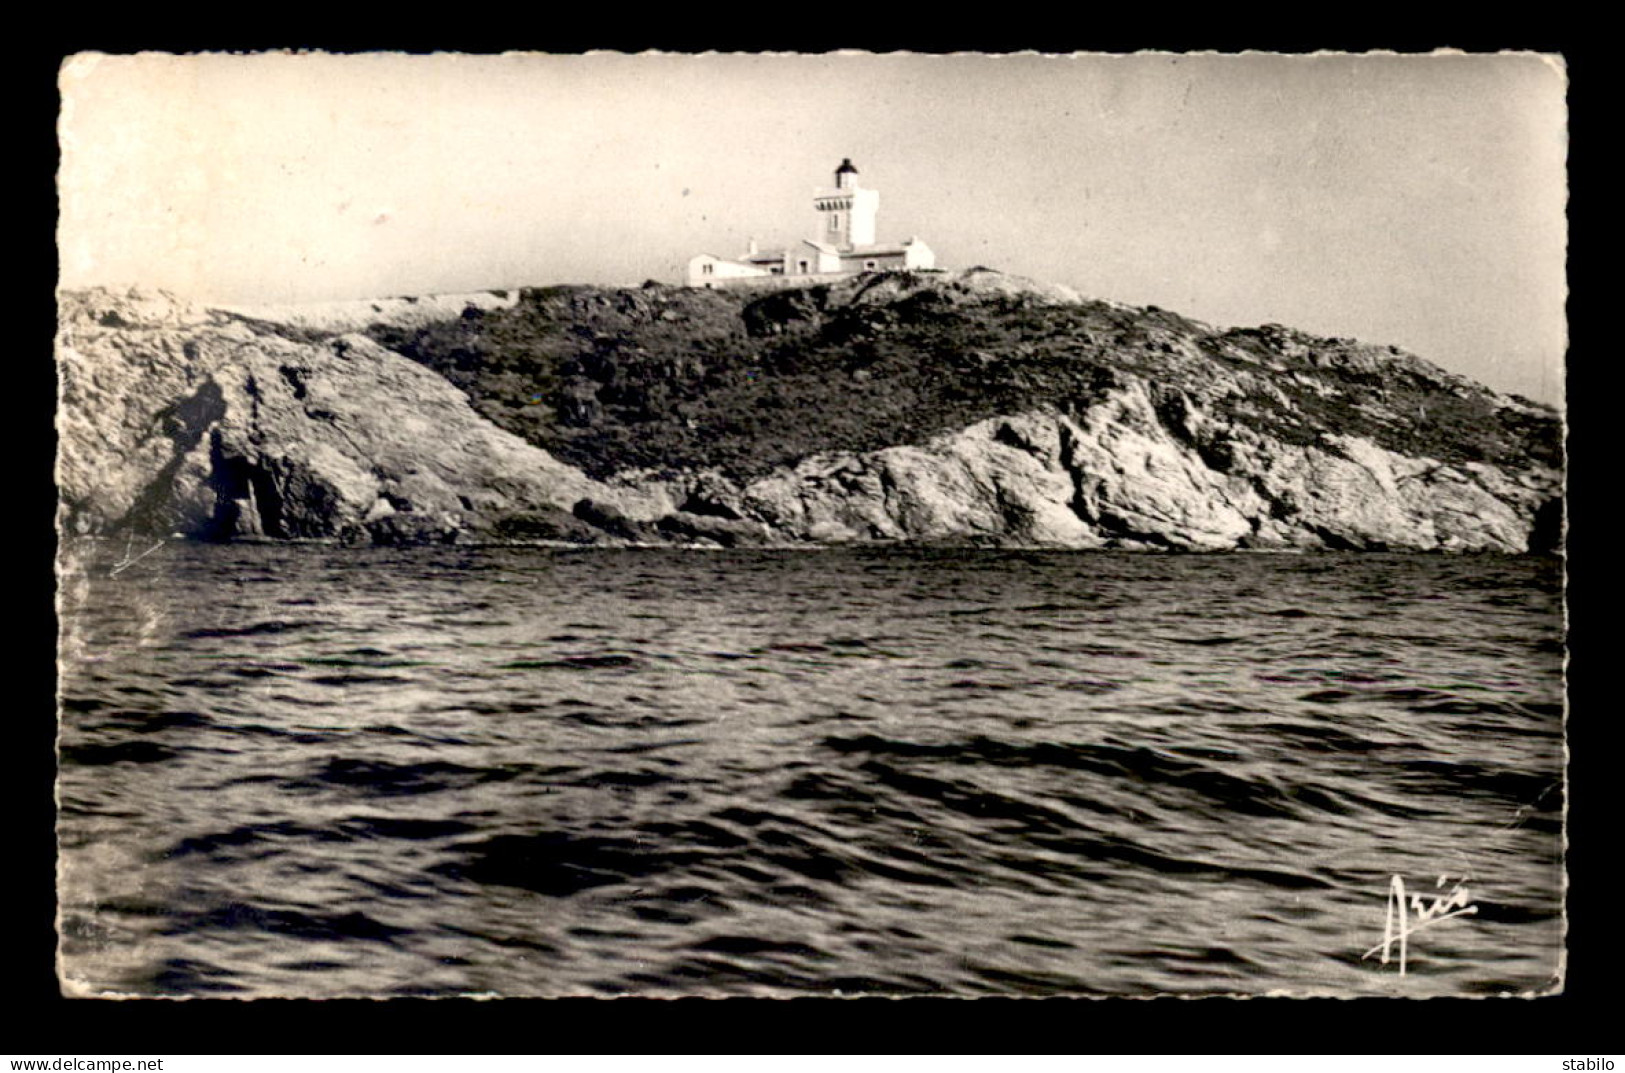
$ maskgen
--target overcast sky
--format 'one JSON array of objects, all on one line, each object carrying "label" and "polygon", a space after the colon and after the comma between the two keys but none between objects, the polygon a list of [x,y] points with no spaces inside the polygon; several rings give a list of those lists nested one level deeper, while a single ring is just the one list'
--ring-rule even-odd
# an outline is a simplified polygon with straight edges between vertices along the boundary
[{"label": "overcast sky", "polygon": [[676,283],[692,253],[740,254],[749,238],[780,245],[812,234],[811,192],[848,156],[881,196],[878,240],[925,239],[943,267],[985,266],[1070,285],[1089,295],[1168,308],[1220,326],[1272,322],[1404,348],[1498,388],[1559,402],[1565,341],[1565,79],[1558,61],[1532,56],[512,56],[167,56],[75,57],[63,67],[62,284],[147,284],[218,302],[283,302],[577,282],[634,285],[651,278]]}]

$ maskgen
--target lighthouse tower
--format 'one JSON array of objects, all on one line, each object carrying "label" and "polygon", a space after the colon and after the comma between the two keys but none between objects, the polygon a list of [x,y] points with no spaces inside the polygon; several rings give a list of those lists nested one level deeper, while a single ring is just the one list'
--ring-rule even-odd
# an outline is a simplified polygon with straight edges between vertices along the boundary
[{"label": "lighthouse tower", "polygon": [[814,195],[814,206],[819,218],[814,240],[842,250],[874,244],[879,200],[879,192],[858,186],[858,170],[849,159],[844,159],[834,172],[834,186],[816,189]]},{"label": "lighthouse tower", "polygon": [[753,238],[742,256],[730,259],[703,252],[690,259],[686,279],[689,286],[710,288],[729,287],[779,287],[874,272],[931,270],[935,265],[935,254],[916,236],[899,243],[876,244],[876,233],[879,193],[858,185],[858,170],[847,158],[835,169],[833,185],[814,189],[815,226],[812,235],[788,247],[762,249]]}]

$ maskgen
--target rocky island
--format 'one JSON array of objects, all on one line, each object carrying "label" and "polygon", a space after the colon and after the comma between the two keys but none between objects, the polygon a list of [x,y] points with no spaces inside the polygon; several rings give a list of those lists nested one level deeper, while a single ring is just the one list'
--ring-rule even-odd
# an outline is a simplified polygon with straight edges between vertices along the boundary
[{"label": "rocky island", "polygon": [[1168,550],[1395,549],[1519,552],[1554,550],[1561,541],[1563,426],[1555,409],[1494,391],[1401,351],[1277,327],[1218,329],[1155,307],[1133,308],[987,270],[884,272],[765,293],[650,285],[623,289],[577,286],[286,308],[199,307],[159,292],[65,291],[60,296],[57,484],[62,533],[227,539],[331,539],[377,543],[478,542],[654,543],[787,546],[861,542]]}]

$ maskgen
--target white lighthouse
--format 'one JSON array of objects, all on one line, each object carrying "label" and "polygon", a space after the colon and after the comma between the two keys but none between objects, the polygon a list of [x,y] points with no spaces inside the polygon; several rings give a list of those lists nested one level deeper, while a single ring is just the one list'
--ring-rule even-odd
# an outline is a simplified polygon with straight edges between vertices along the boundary
[{"label": "white lighthouse", "polygon": [[915,236],[902,243],[876,244],[879,192],[859,185],[857,168],[847,157],[835,168],[833,185],[814,189],[813,199],[816,221],[813,236],[787,248],[762,250],[752,238],[745,254],[733,260],[702,253],[689,261],[686,281],[690,286],[709,287],[805,285],[822,279],[882,271],[933,269],[935,263],[934,252]]},{"label": "white lighthouse", "polygon": [[847,157],[836,170],[834,186],[815,189],[814,206],[819,218],[817,236],[821,241],[842,251],[875,244],[875,226],[879,205],[879,192],[859,186],[857,169]]}]

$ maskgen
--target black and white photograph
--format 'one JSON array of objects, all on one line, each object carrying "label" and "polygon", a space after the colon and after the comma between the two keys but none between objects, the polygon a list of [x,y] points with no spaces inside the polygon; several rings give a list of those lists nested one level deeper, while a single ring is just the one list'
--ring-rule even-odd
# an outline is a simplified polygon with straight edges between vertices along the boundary
[{"label": "black and white photograph", "polygon": [[837,53],[75,53],[61,62],[56,289],[57,982],[67,998],[1539,997],[1563,994],[1567,969],[1565,501],[1568,83],[1563,57],[1546,53]]}]

